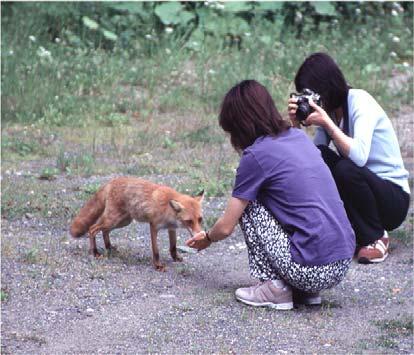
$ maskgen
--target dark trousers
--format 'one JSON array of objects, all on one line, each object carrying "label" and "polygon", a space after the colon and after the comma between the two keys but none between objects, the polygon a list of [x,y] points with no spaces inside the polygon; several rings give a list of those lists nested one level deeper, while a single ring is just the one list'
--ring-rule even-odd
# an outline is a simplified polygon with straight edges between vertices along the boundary
[{"label": "dark trousers", "polygon": [[322,154],[323,159],[328,166],[332,174],[345,207],[348,217],[355,232],[357,243],[361,246],[365,246],[372,243],[382,237],[385,230],[392,230],[398,227],[404,220],[408,212],[410,195],[401,189],[401,187],[387,180],[381,178],[365,167],[359,167],[349,159],[341,157],[324,144],[318,146]]}]

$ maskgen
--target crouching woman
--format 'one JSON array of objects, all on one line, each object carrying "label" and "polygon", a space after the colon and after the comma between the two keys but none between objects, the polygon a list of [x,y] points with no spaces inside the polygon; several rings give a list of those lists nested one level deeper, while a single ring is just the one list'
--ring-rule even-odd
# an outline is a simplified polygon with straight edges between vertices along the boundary
[{"label": "crouching woman", "polygon": [[350,265],[355,247],[355,236],[348,220],[331,173],[322,159],[320,152],[300,129],[291,127],[280,115],[268,91],[256,81],[246,80],[233,87],[226,95],[222,104],[219,119],[221,128],[230,134],[231,144],[241,155],[232,194],[224,213],[209,231],[200,232],[186,242],[188,246],[201,250],[229,236],[239,222],[246,241],[251,275],[260,281],[259,285],[236,289],[236,299],[252,306],[266,306],[278,309],[291,309],[294,303],[317,304],[321,302],[319,291],[335,286],[343,279]]}]

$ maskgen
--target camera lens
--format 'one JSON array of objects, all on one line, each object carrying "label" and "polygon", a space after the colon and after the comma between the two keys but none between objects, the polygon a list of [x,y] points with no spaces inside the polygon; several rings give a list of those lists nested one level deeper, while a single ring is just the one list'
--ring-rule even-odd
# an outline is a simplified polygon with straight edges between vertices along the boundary
[{"label": "camera lens", "polygon": [[299,104],[296,112],[296,116],[297,120],[301,121],[306,120],[306,119],[309,115],[311,113],[309,104],[306,102],[304,102]]}]

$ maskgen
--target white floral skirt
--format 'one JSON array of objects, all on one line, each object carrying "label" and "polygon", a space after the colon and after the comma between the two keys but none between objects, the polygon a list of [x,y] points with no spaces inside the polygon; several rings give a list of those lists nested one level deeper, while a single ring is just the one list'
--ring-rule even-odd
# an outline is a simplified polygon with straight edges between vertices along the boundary
[{"label": "white floral skirt", "polygon": [[240,220],[240,225],[244,235],[247,246],[248,252],[250,272],[253,277],[262,281],[269,280],[283,280],[295,288],[308,292],[316,292],[336,286],[344,277],[350,266],[351,259],[346,259],[323,265],[309,266],[299,264],[292,260],[290,249],[290,245],[289,234],[285,232],[280,224],[266,208],[256,200],[248,204]]}]

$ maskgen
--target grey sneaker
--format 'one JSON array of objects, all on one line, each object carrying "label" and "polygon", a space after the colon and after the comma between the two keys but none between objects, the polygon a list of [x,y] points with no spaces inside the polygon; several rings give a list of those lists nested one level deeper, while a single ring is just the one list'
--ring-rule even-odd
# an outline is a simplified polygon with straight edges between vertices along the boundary
[{"label": "grey sneaker", "polygon": [[321,298],[319,294],[319,292],[313,293],[307,292],[294,288],[293,287],[292,292],[293,300],[294,304],[311,305],[321,305]]},{"label": "grey sneaker", "polygon": [[280,310],[289,310],[293,308],[292,296],[292,292],[289,285],[285,285],[282,287],[276,287],[270,279],[260,284],[250,287],[237,289],[235,293],[236,299],[246,304],[253,306],[263,306],[273,308]]}]

